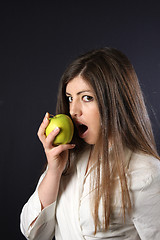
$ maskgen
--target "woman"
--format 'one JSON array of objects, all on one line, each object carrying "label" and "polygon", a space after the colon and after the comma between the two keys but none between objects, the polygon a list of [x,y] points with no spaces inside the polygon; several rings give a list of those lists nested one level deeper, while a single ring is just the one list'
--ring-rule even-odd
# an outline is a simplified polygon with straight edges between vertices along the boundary
[{"label": "woman", "polygon": [[160,240],[160,159],[157,153],[150,122],[136,74],[133,67],[125,55],[113,48],[103,48],[86,53],[75,60],[66,70],[62,76],[57,103],[57,113],[65,113],[71,117],[75,125],[75,131],[72,143],[55,147],[51,144],[61,129],[56,129],[46,137],[45,130],[49,122],[49,114],[47,113],[39,129],[38,134],[45,150],[47,161],[47,168],[41,177],[35,191],[23,208],[21,215],[21,230],[28,239],[39,239],[48,240],[55,236],[57,240],[102,239],[126,239],[130,240],[147,239]]}]

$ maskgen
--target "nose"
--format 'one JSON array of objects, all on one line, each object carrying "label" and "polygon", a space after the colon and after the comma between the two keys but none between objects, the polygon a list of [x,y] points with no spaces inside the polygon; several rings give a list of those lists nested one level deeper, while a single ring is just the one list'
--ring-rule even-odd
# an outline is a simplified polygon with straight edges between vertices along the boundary
[{"label": "nose", "polygon": [[73,118],[78,117],[82,115],[82,108],[81,103],[76,101],[72,101],[70,104],[70,114],[72,117]]}]

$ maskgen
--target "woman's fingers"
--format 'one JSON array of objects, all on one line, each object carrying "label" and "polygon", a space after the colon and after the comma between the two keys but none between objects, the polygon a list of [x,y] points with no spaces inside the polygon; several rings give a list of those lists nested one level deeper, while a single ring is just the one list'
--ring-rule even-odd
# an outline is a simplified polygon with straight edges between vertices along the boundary
[{"label": "woman's fingers", "polygon": [[43,121],[40,126],[37,134],[45,149],[48,150],[52,148],[53,148],[53,142],[55,138],[58,134],[60,132],[60,128],[56,127],[48,136],[46,136],[45,131],[49,123],[49,115],[50,117],[49,113],[46,113],[45,117],[44,117]]},{"label": "woman's fingers", "polygon": [[75,147],[75,144],[65,144],[63,145],[64,144],[60,145],[54,148],[54,152],[55,156],[57,156],[61,154],[63,152],[67,150],[72,149]]},{"label": "woman's fingers", "polygon": [[49,152],[51,153],[49,155],[56,156],[58,156],[63,152],[70,149],[74,148],[76,146],[73,144],[67,144],[56,146],[53,145],[53,142],[55,138],[58,134],[60,132],[60,128],[56,127],[47,137],[45,134],[46,127],[48,126],[49,122],[49,113],[46,113],[45,117],[44,117],[43,121],[40,126],[37,134],[39,138],[42,143],[46,153],[48,155]]},{"label": "woman's fingers", "polygon": [[47,159],[49,168],[55,172],[55,170],[61,171],[61,173],[62,173],[65,167],[68,157],[68,150],[72,149],[76,146],[73,144],[67,144],[56,146],[55,147],[53,143],[55,138],[58,134],[60,132],[60,128],[56,128],[47,136],[46,137],[45,131],[49,123],[49,113],[46,113],[45,117],[44,117],[43,121],[40,126],[37,134],[41,142],[42,142]]},{"label": "woman's fingers", "polygon": [[54,147],[53,146],[53,142],[55,138],[58,134],[60,132],[60,128],[56,127],[45,139],[45,147],[48,148]]},{"label": "woman's fingers", "polygon": [[37,134],[39,138],[42,143],[44,142],[46,138],[45,134],[45,130],[49,123],[49,113],[47,112],[43,120],[43,121],[40,126]]}]

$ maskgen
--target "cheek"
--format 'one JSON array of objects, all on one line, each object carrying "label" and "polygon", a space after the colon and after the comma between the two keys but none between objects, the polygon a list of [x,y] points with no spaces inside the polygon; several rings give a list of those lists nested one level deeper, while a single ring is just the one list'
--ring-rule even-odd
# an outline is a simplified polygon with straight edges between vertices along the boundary
[{"label": "cheek", "polygon": [[101,120],[100,119],[100,115],[99,110],[97,104],[94,103],[93,105],[91,104],[88,105],[87,108],[84,108],[85,115],[92,126],[92,128],[99,129],[101,124],[100,125]]},{"label": "cheek", "polygon": [[95,128],[95,129],[99,130],[101,125],[101,123],[99,111],[95,111],[92,115],[91,117],[93,125]]}]

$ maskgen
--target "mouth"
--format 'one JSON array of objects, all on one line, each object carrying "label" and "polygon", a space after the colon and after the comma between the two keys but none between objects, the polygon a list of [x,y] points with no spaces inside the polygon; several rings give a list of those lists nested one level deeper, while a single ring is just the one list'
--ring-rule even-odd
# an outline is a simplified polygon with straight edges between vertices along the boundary
[{"label": "mouth", "polygon": [[84,138],[86,135],[88,131],[88,126],[87,126],[84,124],[78,123],[77,125],[78,133],[80,138]]}]

